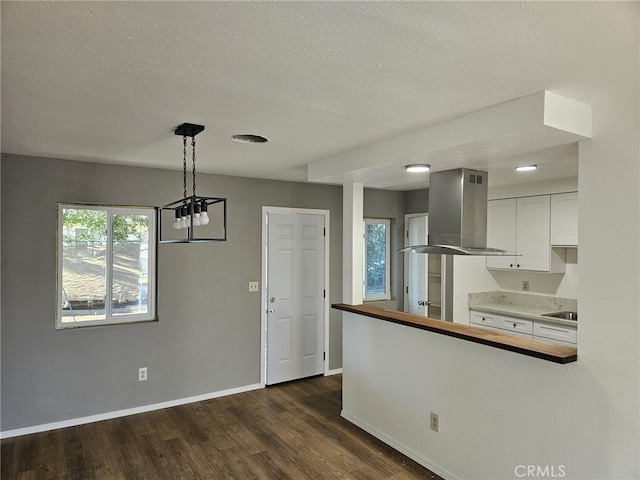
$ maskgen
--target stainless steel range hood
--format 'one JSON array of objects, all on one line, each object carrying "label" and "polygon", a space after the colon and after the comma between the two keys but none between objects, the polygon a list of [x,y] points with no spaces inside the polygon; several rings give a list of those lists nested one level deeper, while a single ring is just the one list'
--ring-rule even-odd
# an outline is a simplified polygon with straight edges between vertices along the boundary
[{"label": "stainless steel range hood", "polygon": [[487,256],[512,256],[521,254],[487,247],[487,216],[488,172],[461,168],[452,170],[431,173],[429,190],[428,245],[415,245],[398,250],[402,252]]}]

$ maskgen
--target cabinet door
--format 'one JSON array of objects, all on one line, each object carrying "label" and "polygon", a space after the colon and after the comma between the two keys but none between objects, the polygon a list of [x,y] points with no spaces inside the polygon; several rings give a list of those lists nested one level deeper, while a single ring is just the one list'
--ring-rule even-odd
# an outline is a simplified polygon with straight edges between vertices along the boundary
[{"label": "cabinet door", "polygon": [[566,246],[578,246],[578,192],[571,192],[562,194],[555,194],[551,196],[551,245]]},{"label": "cabinet door", "polygon": [[[516,252],[516,222],[517,218],[516,213],[517,204],[516,199],[506,199],[502,200],[493,200],[488,202],[487,219],[487,246],[512,252]],[[487,268],[504,269],[515,268],[515,259],[518,257],[504,256],[488,256],[486,262]]]},{"label": "cabinet door", "polygon": [[517,250],[522,253],[522,257],[516,257],[516,265],[519,270],[550,271],[550,195],[517,198],[517,219],[516,226]]}]

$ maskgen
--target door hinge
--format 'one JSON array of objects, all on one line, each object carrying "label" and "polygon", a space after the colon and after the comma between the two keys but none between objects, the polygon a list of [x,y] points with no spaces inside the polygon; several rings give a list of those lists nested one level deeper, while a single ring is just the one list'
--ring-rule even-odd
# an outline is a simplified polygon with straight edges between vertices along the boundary
[{"label": "door hinge", "polygon": [[323,352],[323,360],[326,360],[326,352]]},{"label": "door hinge", "polygon": [[408,286],[406,286],[406,293],[408,294],[409,293],[408,290]]},{"label": "door hinge", "polygon": [[326,228],[324,228],[323,231],[323,236],[327,237],[326,236]]},{"label": "door hinge", "polygon": [[407,229],[406,233],[406,237],[408,240],[409,236],[409,232]]},{"label": "door hinge", "polygon": [[326,298],[326,290],[327,289],[323,290],[323,298]]}]

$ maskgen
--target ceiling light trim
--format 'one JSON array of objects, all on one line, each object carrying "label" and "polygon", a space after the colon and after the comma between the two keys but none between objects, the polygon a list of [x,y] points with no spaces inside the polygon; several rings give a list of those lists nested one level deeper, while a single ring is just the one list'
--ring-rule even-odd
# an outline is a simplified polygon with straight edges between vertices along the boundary
[{"label": "ceiling light trim", "polygon": [[268,142],[268,139],[262,136],[254,134],[236,134],[231,136],[231,140],[241,143],[250,143],[248,144],[264,143]]},{"label": "ceiling light trim", "polygon": [[431,165],[427,164],[410,164],[405,166],[405,170],[408,172],[413,173],[422,173],[429,172],[431,169]]},{"label": "ceiling light trim", "polygon": [[528,165],[522,165],[515,167],[515,170],[519,172],[528,172],[537,170],[537,164],[532,164]]}]

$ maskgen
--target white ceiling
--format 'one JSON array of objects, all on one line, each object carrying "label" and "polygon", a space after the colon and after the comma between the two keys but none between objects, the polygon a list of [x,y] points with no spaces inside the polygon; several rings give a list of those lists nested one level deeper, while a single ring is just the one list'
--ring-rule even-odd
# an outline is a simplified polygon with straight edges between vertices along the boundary
[{"label": "white ceiling", "polygon": [[[590,52],[617,40],[616,21],[630,11],[622,4],[600,3],[402,2],[1,2],[2,152],[17,154],[176,169],[182,169],[182,141],[172,133],[183,122],[199,123],[207,127],[197,138],[199,171],[261,178],[306,181],[309,163],[528,94],[548,90],[589,104],[589,98],[580,98],[580,83],[607,65],[593,65]],[[512,166],[530,161],[546,166],[528,178],[532,180],[577,176],[576,145],[535,153],[527,152],[525,157],[474,159],[490,170],[490,182],[497,184],[517,181]],[[384,188],[407,189],[424,187],[426,178],[418,179],[398,170],[402,152],[384,170],[392,181]],[[252,133],[268,137],[267,144],[241,144],[231,141],[231,134]]]}]

